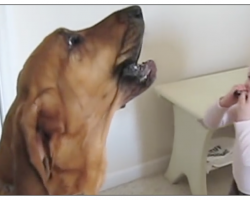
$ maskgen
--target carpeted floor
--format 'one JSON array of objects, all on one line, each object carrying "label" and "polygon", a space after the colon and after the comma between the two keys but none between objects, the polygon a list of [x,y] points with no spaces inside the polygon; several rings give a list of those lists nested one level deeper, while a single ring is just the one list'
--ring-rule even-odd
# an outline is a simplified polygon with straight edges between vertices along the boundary
[{"label": "carpeted floor", "polygon": [[[100,195],[191,195],[189,187],[186,178],[182,180],[177,184],[171,184],[164,178],[163,174],[159,174],[137,180],[136,181],[119,186],[102,192]],[[208,195],[226,195],[229,191],[232,180],[232,172],[231,166],[229,166],[210,172],[207,177]]]}]

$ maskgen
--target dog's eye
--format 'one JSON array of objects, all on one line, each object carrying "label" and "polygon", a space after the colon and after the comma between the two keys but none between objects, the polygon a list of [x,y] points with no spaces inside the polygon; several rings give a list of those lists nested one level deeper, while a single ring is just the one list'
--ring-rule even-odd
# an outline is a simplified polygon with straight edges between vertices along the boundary
[{"label": "dog's eye", "polygon": [[73,34],[75,35],[71,35],[68,40],[68,43],[69,47],[72,47],[81,43],[82,41],[82,37],[79,35]]}]

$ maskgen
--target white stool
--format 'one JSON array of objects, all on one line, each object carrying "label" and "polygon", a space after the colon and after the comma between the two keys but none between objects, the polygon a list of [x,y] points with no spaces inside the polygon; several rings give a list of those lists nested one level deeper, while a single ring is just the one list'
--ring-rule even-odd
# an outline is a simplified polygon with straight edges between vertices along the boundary
[{"label": "white stool", "polygon": [[189,79],[167,84],[160,85],[155,88],[156,91],[159,96],[171,102],[174,108],[174,140],[172,153],[168,169],[165,174],[165,177],[172,183],[177,183],[179,179],[184,175],[187,177],[192,194],[197,195],[207,195],[207,187],[206,183],[207,169],[207,162],[206,162],[209,144],[213,134],[213,131],[208,130],[202,123],[202,119],[207,109],[220,97],[227,93],[233,85],[241,83],[247,78],[248,67],[243,68],[227,71],[195,78]]}]

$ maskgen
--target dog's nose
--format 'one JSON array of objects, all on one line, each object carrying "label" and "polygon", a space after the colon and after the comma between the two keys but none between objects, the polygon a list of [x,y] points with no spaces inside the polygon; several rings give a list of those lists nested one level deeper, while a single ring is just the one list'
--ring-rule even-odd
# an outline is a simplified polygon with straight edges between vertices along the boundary
[{"label": "dog's nose", "polygon": [[133,6],[131,7],[127,10],[129,17],[141,19],[143,17],[141,8],[138,6]]}]

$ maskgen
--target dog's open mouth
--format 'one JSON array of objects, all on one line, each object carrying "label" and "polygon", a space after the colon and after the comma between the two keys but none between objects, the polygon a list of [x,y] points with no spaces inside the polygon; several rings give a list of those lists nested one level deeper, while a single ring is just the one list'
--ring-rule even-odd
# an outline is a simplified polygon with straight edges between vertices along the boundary
[{"label": "dog's open mouth", "polygon": [[155,80],[156,78],[156,74],[157,70],[155,62],[153,60],[149,60],[139,64],[138,64],[134,62],[126,62],[126,65],[124,64],[121,71],[119,83],[120,87],[123,91],[125,97],[124,101],[124,106],[123,104],[122,108],[125,107],[126,102],[127,103],[134,98],[139,95],[150,87]]},{"label": "dog's open mouth", "polygon": [[123,77],[124,81],[131,81],[140,84],[151,84],[151,82],[155,80],[156,74],[156,66],[154,61],[153,60],[149,60],[145,62],[144,62],[141,64],[132,63],[123,68],[122,75],[122,79]]}]

